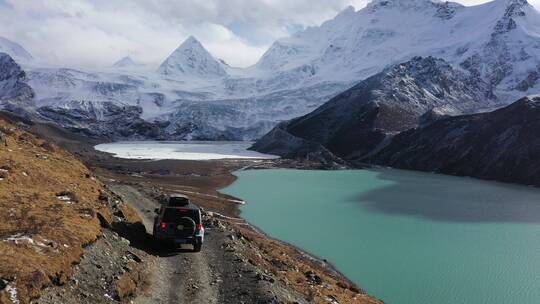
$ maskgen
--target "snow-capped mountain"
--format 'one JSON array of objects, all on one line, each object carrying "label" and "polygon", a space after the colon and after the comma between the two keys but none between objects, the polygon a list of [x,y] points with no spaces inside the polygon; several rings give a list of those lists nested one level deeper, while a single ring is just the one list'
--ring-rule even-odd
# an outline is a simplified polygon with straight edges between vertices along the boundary
[{"label": "snow-capped mountain", "polygon": [[466,7],[456,3],[425,0],[373,0],[365,8],[355,12],[352,7],[347,8],[332,20],[326,22],[319,27],[311,28],[276,42],[261,59],[257,66],[268,70],[292,70],[296,68],[308,66],[318,75],[326,80],[363,79],[381,70],[387,65],[409,59],[415,56],[435,56],[475,73],[489,81],[499,92],[512,94],[516,91],[538,90],[540,86],[537,81],[530,81],[537,78],[540,61],[540,14],[525,0],[497,0],[478,6]]},{"label": "snow-capped mountain", "polygon": [[159,66],[158,72],[164,75],[173,75],[194,76],[204,78],[223,77],[227,75],[223,63],[212,56],[195,37],[191,36],[186,40]]},{"label": "snow-capped mountain", "polygon": [[[432,56],[443,59],[456,69],[486,83],[494,98],[504,105],[525,95],[540,92],[540,14],[524,0],[496,0],[485,4],[469,7],[454,3],[435,0],[373,0],[363,9],[355,11],[351,6],[320,26],[308,28],[289,37],[276,41],[255,66],[247,68],[233,68],[211,55],[194,37],[190,37],[164,61],[158,69],[136,68],[119,68],[85,71],[66,68],[38,68],[34,65],[26,66],[30,85],[35,90],[37,107],[49,107],[42,118],[53,120],[59,120],[59,115],[45,116],[53,110],[59,113],[67,113],[72,109],[81,115],[105,117],[112,107],[108,105],[137,107],[140,118],[150,123],[157,122],[160,127],[159,138],[252,139],[260,137],[279,123],[311,112],[334,96],[391,65],[407,61],[416,56]],[[473,111],[486,110],[496,103],[478,103]]]},{"label": "snow-capped mountain", "polygon": [[254,150],[289,157],[304,157],[314,151],[304,148],[317,143],[320,147],[315,146],[317,152],[327,149],[339,157],[350,160],[360,159],[380,147],[395,134],[419,126],[423,115],[432,110],[442,115],[452,115],[472,112],[482,107],[492,107],[498,105],[492,93],[490,84],[475,76],[453,67],[443,60],[430,57],[416,57],[407,62],[392,66],[377,74],[366,79],[350,89],[340,94],[309,114],[281,124],[254,145]]},{"label": "snow-capped mountain", "polygon": [[5,53],[9,55],[14,59],[18,61],[26,62],[30,62],[34,59],[31,54],[27,51],[20,45],[14,42],[2,37],[0,37],[0,52]]},{"label": "snow-capped mountain", "polygon": [[140,65],[135,62],[130,56],[126,56],[114,63],[113,66],[115,68],[128,68],[140,66]]}]

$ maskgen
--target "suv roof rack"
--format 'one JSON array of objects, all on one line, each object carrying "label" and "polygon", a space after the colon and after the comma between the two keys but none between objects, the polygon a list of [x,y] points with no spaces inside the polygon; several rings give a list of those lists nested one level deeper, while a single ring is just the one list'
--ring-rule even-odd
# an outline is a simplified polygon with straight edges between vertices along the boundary
[{"label": "suv roof rack", "polygon": [[189,200],[189,197],[185,195],[177,193],[173,193],[169,195],[169,198],[184,198]]},{"label": "suv roof rack", "polygon": [[186,196],[181,194],[170,194],[172,195],[168,195],[166,201],[164,202],[164,206],[169,207],[176,207],[193,208],[191,203],[189,197]]}]

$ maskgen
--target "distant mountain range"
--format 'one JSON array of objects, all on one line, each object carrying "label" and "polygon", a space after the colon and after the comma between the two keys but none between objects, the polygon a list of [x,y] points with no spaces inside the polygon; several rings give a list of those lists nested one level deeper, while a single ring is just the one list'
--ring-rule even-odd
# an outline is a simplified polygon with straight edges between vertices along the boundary
[{"label": "distant mountain range", "polygon": [[[310,113],[333,97],[381,71],[419,56],[441,60],[462,79],[480,86],[486,97],[463,101],[436,97],[421,99],[426,103],[407,119],[435,108],[442,114],[455,115],[489,110],[508,104],[521,97],[538,92],[540,88],[540,14],[524,0],[497,0],[477,6],[466,7],[456,3],[425,0],[374,0],[357,12],[352,7],[344,10],[333,19],[275,42],[256,65],[248,68],[235,68],[212,56],[195,37],[190,37],[157,68],[140,67],[136,69],[126,68],[133,65],[133,60],[125,58],[109,69],[83,71],[67,68],[43,67],[11,42],[0,43],[0,48],[12,56],[26,72],[28,85],[36,92],[32,103],[23,103],[20,108],[63,126],[92,136],[113,139],[136,138],[179,139],[257,139],[281,122]],[[414,83],[404,78],[399,90],[415,89]],[[140,124],[132,126],[133,119],[153,130],[141,133]],[[119,109],[129,109],[127,116],[117,115]],[[107,123],[106,131],[94,126]]]}]

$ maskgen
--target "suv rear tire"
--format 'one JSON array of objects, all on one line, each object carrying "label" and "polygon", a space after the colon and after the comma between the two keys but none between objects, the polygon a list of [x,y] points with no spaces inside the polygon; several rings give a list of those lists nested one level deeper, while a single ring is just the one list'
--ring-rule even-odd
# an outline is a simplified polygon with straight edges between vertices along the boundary
[{"label": "suv rear tire", "polygon": [[201,243],[197,243],[193,245],[193,252],[200,252],[202,247],[202,244]]}]

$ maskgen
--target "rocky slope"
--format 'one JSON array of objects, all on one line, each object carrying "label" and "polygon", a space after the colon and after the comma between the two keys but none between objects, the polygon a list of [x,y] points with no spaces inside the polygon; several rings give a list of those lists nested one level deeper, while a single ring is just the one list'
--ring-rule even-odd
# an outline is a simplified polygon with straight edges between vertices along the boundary
[{"label": "rocky slope", "polygon": [[[126,225],[140,221],[136,214],[119,199],[115,198],[79,160],[56,146],[25,131],[28,126],[23,123],[14,124],[0,118],[0,210],[0,303],[29,303],[30,299],[37,298],[44,287],[65,284],[73,271],[72,265],[80,260],[86,246],[94,242],[102,233],[102,226]],[[99,296],[104,300],[104,292],[114,297],[115,283],[123,274],[131,272],[122,269],[122,265],[127,265],[126,251],[119,251],[117,259],[110,257],[108,263],[115,263],[118,271],[110,275],[110,281],[100,282],[102,292]],[[130,270],[136,270],[134,264]]]},{"label": "rocky slope", "polygon": [[[63,115],[69,116],[63,123],[72,123],[70,109],[83,119],[74,129],[95,130],[95,124],[82,122],[94,120],[92,111],[103,113],[102,117],[116,116],[113,112],[119,107],[137,107],[138,117],[149,123],[159,122],[162,139],[257,139],[280,122],[307,114],[337,94],[351,87],[359,81],[378,73],[388,66],[407,61],[416,56],[435,56],[467,71],[479,81],[485,82],[502,103],[507,104],[524,95],[536,93],[540,88],[540,14],[524,0],[497,0],[477,6],[467,7],[455,3],[426,0],[375,0],[359,11],[349,8],[320,26],[308,28],[289,37],[276,41],[256,65],[248,68],[234,68],[215,58],[192,36],[164,61],[159,69],[143,67],[132,69],[119,68],[83,71],[66,68],[40,68],[37,64],[26,65],[29,83],[36,93],[36,107],[48,107],[47,111],[41,111],[42,118],[52,121],[61,120]],[[129,123],[120,119],[135,119],[132,115],[117,118],[120,131],[111,133],[118,139],[141,136],[139,131],[123,130]],[[478,103],[475,112],[494,105]],[[115,130],[115,125],[109,124],[107,130]]]},{"label": "rocky slope", "polygon": [[540,126],[540,97],[531,96],[523,98],[507,107],[488,113],[444,118],[427,125],[401,133],[392,139],[390,144],[367,160],[373,163],[400,168],[467,176],[526,184],[540,185],[540,164],[538,156],[540,152],[540,139],[537,131]]},{"label": "rocky slope", "polygon": [[311,113],[282,124],[266,135],[253,146],[253,150],[290,157],[305,157],[306,153],[319,152],[328,149],[331,153],[348,160],[358,160],[371,153],[386,142],[393,135],[419,125],[423,115],[429,111],[433,111],[448,115],[471,112],[483,105],[493,105],[497,103],[489,84],[467,73],[453,67],[443,60],[430,57],[415,57],[410,61],[387,68],[382,72],[367,79],[350,89],[332,99]]}]

